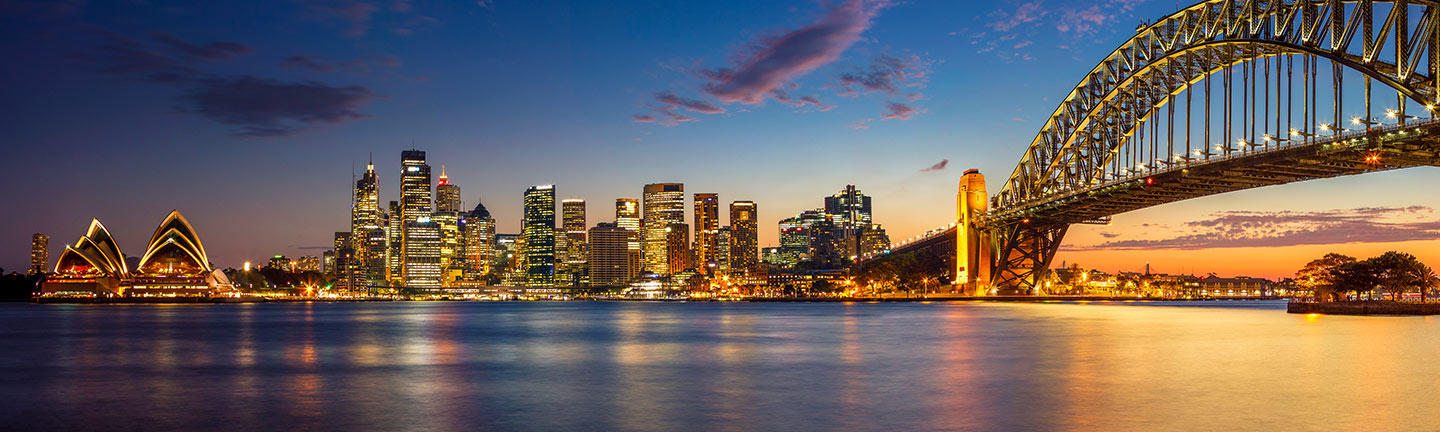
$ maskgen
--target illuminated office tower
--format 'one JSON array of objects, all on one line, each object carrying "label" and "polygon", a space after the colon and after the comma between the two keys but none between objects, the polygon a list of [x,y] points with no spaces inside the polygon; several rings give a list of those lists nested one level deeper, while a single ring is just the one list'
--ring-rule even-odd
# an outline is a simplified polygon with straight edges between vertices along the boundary
[{"label": "illuminated office tower", "polygon": [[[401,163],[402,167],[401,178],[401,232],[402,244],[401,254],[402,270],[402,279],[407,286],[412,278],[408,273],[411,267],[409,257],[411,245],[409,241],[413,237],[404,231],[409,229],[412,223],[421,218],[429,219],[432,209],[431,169],[425,160],[426,156],[425,151],[409,150],[402,152]],[[424,279],[429,275],[419,277]]]},{"label": "illuminated office tower", "polygon": [[461,228],[461,219],[459,213],[454,211],[434,211],[431,216],[431,221],[435,224],[439,234],[440,268],[442,273],[441,282],[443,286],[451,286],[463,273],[463,240]]},{"label": "illuminated office tower", "polygon": [[336,281],[333,285],[335,289],[345,291],[356,289],[362,286],[365,275],[358,256],[354,247],[355,243],[351,232],[335,232],[333,245],[334,249],[334,264]]},{"label": "illuminated office tower", "polygon": [[422,216],[406,224],[404,231],[406,248],[404,264],[404,286],[408,287],[429,288],[437,288],[442,286],[443,268],[441,264],[441,232],[440,225],[428,216]]},{"label": "illuminated office tower", "polygon": [[717,246],[715,234],[719,227],[718,194],[714,193],[695,193],[694,198],[694,241],[693,248],[696,259],[695,268],[708,272],[712,270],[716,261]]},{"label": "illuminated office tower", "polygon": [[49,236],[42,233],[35,233],[32,235],[31,256],[31,261],[28,273],[30,275],[37,275],[46,273],[48,261],[48,246]]},{"label": "illuminated office tower", "polygon": [[557,248],[557,252],[564,251],[561,260],[564,269],[559,273],[563,274],[564,281],[556,281],[571,286],[583,286],[583,276],[587,272],[586,257],[587,240],[586,235],[586,202],[582,199],[566,199],[561,202],[562,218],[562,224],[565,240],[565,246],[562,250]]},{"label": "illuminated office tower", "polygon": [[677,183],[646,184],[643,189],[642,252],[643,270],[662,275],[669,274],[670,266],[668,262],[670,254],[667,250],[667,233],[666,228],[675,223],[684,223],[684,197],[683,184]]},{"label": "illuminated office tower", "polygon": [[812,244],[812,233],[816,226],[828,223],[828,218],[822,210],[806,210],[796,216],[779,221],[780,238],[779,255],[778,259],[783,267],[792,267],[804,261],[811,261],[817,253]]},{"label": "illuminated office tower", "polygon": [[313,256],[301,256],[295,260],[294,265],[295,272],[316,272],[320,271],[320,258]]},{"label": "illuminated office tower", "polygon": [[379,195],[380,191],[378,178],[372,162],[367,164],[366,171],[355,184],[352,203],[351,238],[355,255],[357,257],[359,270],[366,285],[386,285],[387,255],[388,241],[385,222],[385,215],[379,206]]},{"label": "illuminated office tower", "polygon": [[452,211],[457,213],[462,211],[461,192],[461,188],[457,185],[451,184],[445,171],[444,165],[442,165],[442,172],[437,181],[435,206],[437,211]]},{"label": "illuminated office tower", "polygon": [[524,197],[524,217],[522,227],[523,247],[525,266],[526,287],[554,287],[555,261],[555,185],[540,185],[527,188]]},{"label": "illuminated office tower", "polygon": [[388,243],[386,260],[387,266],[387,280],[390,285],[399,285],[403,284],[402,273],[403,221],[401,214],[401,208],[398,201],[390,201],[388,207],[387,230],[386,234]]},{"label": "illuminated office tower", "polygon": [[471,270],[476,277],[490,273],[495,257],[495,222],[489,211],[484,207],[483,203],[477,203],[476,208],[466,215],[464,231],[465,242],[463,250]]},{"label": "illuminated office tower", "polygon": [[860,253],[861,258],[869,258],[880,254],[890,249],[890,240],[884,228],[879,224],[871,224],[864,228],[860,237]]},{"label": "illuminated office tower", "polygon": [[615,224],[621,228],[627,230],[629,238],[627,245],[630,262],[627,268],[627,279],[632,278],[638,274],[642,265],[641,256],[641,216],[639,200],[632,198],[620,198],[616,200]]},{"label": "illuminated office tower", "polygon": [[270,258],[268,262],[267,267],[286,272],[292,272],[295,270],[294,261],[283,255],[275,255]]},{"label": "illuminated office tower", "polygon": [[683,223],[670,223],[665,230],[665,251],[668,255],[666,261],[667,268],[665,274],[678,274],[690,268],[689,226]]},{"label": "illuminated office tower", "polygon": [[729,227],[731,232],[730,265],[733,270],[742,271],[750,271],[758,267],[758,234],[757,211],[755,203],[748,201],[734,201],[730,206],[730,223]]},{"label": "illuminated office tower", "polygon": [[602,222],[589,230],[588,241],[589,245],[587,259],[590,286],[620,286],[629,281],[633,273],[629,268],[632,264],[628,245],[631,238],[629,231],[614,223],[606,223]]},{"label": "illuminated office tower", "polygon": [[731,268],[731,231],[729,226],[718,228],[716,234],[717,245],[716,264],[716,269],[717,273],[728,273]]},{"label": "illuminated office tower", "polygon": [[842,191],[824,199],[825,212],[832,222],[842,232],[841,248],[837,253],[845,259],[860,255],[859,238],[863,229],[872,223],[871,208],[871,197],[864,195],[853,185],[847,185]]}]

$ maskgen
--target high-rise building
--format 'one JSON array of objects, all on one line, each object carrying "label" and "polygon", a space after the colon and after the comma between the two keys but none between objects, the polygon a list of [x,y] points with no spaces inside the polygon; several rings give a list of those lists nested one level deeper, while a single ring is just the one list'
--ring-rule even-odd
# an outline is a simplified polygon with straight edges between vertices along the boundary
[{"label": "high-rise building", "polygon": [[436,211],[431,214],[431,219],[439,230],[440,266],[442,274],[441,281],[442,285],[450,286],[462,276],[464,270],[463,237],[460,214],[455,211]]},{"label": "high-rise building", "polygon": [[556,251],[563,251],[561,262],[564,268],[558,273],[562,274],[563,284],[573,286],[584,286],[583,279],[588,270],[586,263],[587,253],[586,224],[586,204],[584,199],[566,199],[561,202],[562,214],[562,224],[565,240],[565,247]]},{"label": "high-rise building", "polygon": [[730,265],[732,270],[739,271],[750,271],[758,268],[758,212],[755,203],[748,201],[734,201],[730,206],[730,224],[731,236]]},{"label": "high-rise building", "polygon": [[690,268],[690,259],[691,253],[689,245],[689,225],[682,223],[671,223],[665,229],[665,251],[668,255],[666,261],[667,269],[665,273],[672,275],[680,273]]},{"label": "high-rise building", "polygon": [[37,275],[47,273],[48,255],[48,246],[49,236],[43,233],[35,233],[32,235],[31,254],[31,261],[29,269],[27,273],[30,275]]},{"label": "high-rise building", "polygon": [[450,183],[443,164],[442,165],[442,172],[437,181],[435,206],[437,211],[452,211],[457,213],[462,211],[461,192],[460,186]]},{"label": "high-rise building", "polygon": [[718,194],[714,193],[695,193],[694,198],[694,242],[693,247],[696,259],[695,267],[706,272],[713,270],[713,266],[716,262],[716,257],[718,246],[715,238],[715,234],[719,227]]},{"label": "high-rise building", "polygon": [[336,255],[334,250],[326,250],[322,252],[319,265],[319,271],[323,274],[329,276],[334,275],[336,271],[335,267],[336,263]]},{"label": "high-rise building", "polygon": [[495,260],[494,252],[495,244],[495,222],[489,211],[484,207],[483,203],[477,203],[476,207],[466,215],[466,222],[464,232],[465,241],[464,250],[467,262],[475,277],[482,276],[491,272],[491,268]]},{"label": "high-rise building", "polygon": [[[402,244],[401,253],[401,279],[405,285],[411,286],[411,280],[429,280],[430,274],[413,276],[408,273],[411,267],[410,250],[412,246],[409,242],[411,238],[425,240],[426,236],[412,236],[406,232],[414,222],[421,218],[429,219],[432,212],[431,168],[426,162],[426,152],[417,150],[402,151],[401,160],[402,169],[401,176],[401,219],[400,223]],[[422,265],[418,269],[427,269],[421,259]],[[438,281],[439,275],[433,277]]]},{"label": "high-rise building", "polygon": [[659,183],[645,185],[643,190],[642,251],[643,270],[662,275],[668,275],[671,267],[668,262],[671,255],[667,250],[667,229],[671,224],[684,223],[684,198],[683,183]]},{"label": "high-rise building", "polygon": [[379,180],[372,161],[366,165],[366,172],[355,183],[352,199],[351,234],[352,247],[358,260],[359,271],[366,285],[384,285],[386,281],[388,242],[386,231],[385,214],[379,206]]},{"label": "high-rise building", "polygon": [[854,229],[868,225],[872,222],[871,203],[871,197],[865,195],[853,185],[847,185],[843,190],[831,196],[824,198],[824,209],[826,214],[831,216],[832,222],[845,229]]},{"label": "high-rise building", "polygon": [[725,226],[717,229],[716,236],[717,244],[716,273],[728,273],[731,269],[731,231],[729,226]]},{"label": "high-rise building", "polygon": [[284,255],[275,255],[270,258],[268,262],[267,267],[286,272],[293,272],[295,269],[293,261]]},{"label": "high-rise building", "polygon": [[386,234],[388,244],[386,257],[387,269],[386,279],[390,285],[401,285],[403,281],[402,261],[403,237],[403,219],[401,215],[401,208],[398,201],[389,201]]},{"label": "high-rise building", "polygon": [[[814,247],[817,243],[813,241],[813,227],[823,224],[829,224],[830,218],[822,209],[804,211],[796,216],[779,221],[780,238],[780,245],[778,261],[782,267],[792,267],[804,261],[812,261],[817,254],[824,254],[832,251],[825,251],[817,252]],[[839,251],[833,251],[838,255]]]},{"label": "high-rise building", "polygon": [[522,230],[526,285],[532,287],[554,287],[555,259],[555,185],[540,185],[527,188],[524,197],[524,215]]},{"label": "high-rise building", "polygon": [[354,247],[355,243],[351,232],[335,232],[333,245],[334,255],[334,275],[336,279],[334,286],[337,290],[348,291],[358,289],[365,285],[365,274],[357,253]]},{"label": "high-rise building", "polygon": [[615,221],[616,225],[623,229],[627,230],[629,237],[627,244],[627,250],[629,251],[630,263],[627,267],[627,280],[634,277],[639,273],[642,266],[641,255],[641,241],[642,237],[641,224],[641,214],[639,200],[632,198],[620,198],[616,200]]},{"label": "high-rise building", "polygon": [[890,246],[890,240],[884,228],[879,224],[870,224],[863,229],[860,238],[860,258],[868,258],[874,256],[889,250]]},{"label": "high-rise building", "polygon": [[602,222],[589,230],[589,246],[588,253],[589,281],[591,286],[620,286],[629,281],[632,276],[629,244],[632,237],[630,231],[614,223],[606,223]]},{"label": "high-rise building", "polygon": [[404,229],[405,237],[404,276],[404,286],[408,287],[429,288],[437,288],[442,286],[443,270],[441,263],[441,240],[442,236],[440,225],[429,216],[421,216],[412,221],[407,223]]},{"label": "high-rise building", "polygon": [[313,256],[301,256],[294,261],[293,266],[296,272],[316,272],[320,271],[320,258]]}]

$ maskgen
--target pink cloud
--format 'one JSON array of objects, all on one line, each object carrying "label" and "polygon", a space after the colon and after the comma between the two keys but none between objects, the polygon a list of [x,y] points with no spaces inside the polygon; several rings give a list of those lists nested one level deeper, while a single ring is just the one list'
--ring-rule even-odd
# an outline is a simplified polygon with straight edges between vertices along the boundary
[{"label": "pink cloud", "polygon": [[1041,7],[1039,0],[1034,2],[1024,3],[1017,7],[1015,11],[1011,12],[1007,12],[998,10],[991,13],[990,16],[996,19],[985,25],[997,31],[1007,32],[1023,24],[1037,21],[1048,12]]},{"label": "pink cloud", "polygon": [[731,67],[701,72],[710,81],[703,86],[704,91],[726,103],[739,102],[747,104],[759,104],[774,90],[807,73],[837,60],[841,53],[860,40],[861,34],[871,26],[872,20],[880,10],[889,5],[888,1],[866,0],[851,0],[832,7],[817,23],[774,37],[765,37],[751,45],[748,52],[739,55],[735,65]]},{"label": "pink cloud", "polygon": [[892,102],[887,105],[887,112],[880,119],[892,119],[907,120],[915,115],[923,112],[923,111],[903,103]]},{"label": "pink cloud", "polygon": [[921,172],[927,172],[944,170],[948,165],[948,159],[941,159],[943,160],[929,167],[919,170]]},{"label": "pink cloud", "polygon": [[669,91],[664,91],[655,94],[656,101],[660,103],[685,108],[692,111],[708,114],[717,114],[726,112],[723,108],[716,106],[708,101],[696,99],[689,99],[680,97]]}]

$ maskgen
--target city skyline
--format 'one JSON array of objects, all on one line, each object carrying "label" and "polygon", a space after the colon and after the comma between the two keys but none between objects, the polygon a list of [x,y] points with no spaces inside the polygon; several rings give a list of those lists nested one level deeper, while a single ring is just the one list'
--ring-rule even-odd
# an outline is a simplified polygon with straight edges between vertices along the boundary
[{"label": "city skyline", "polygon": [[[1087,21],[1073,21],[1094,3],[1061,4],[1053,14],[1037,15],[1018,4],[959,5],[868,2],[700,5],[672,5],[654,10],[605,11],[590,6],[485,2],[485,6],[385,5],[355,18],[309,4],[273,3],[253,14],[237,13],[224,4],[142,10],[99,4],[62,11],[4,10],[4,52],[15,61],[1,67],[14,83],[2,108],[14,125],[6,137],[17,145],[0,178],[17,191],[18,207],[4,225],[0,267],[17,272],[27,267],[26,242],[35,231],[57,236],[95,216],[111,224],[126,247],[141,247],[146,224],[173,208],[202,226],[219,267],[275,255],[318,255],[349,222],[342,209],[368,152],[380,155],[380,203],[398,199],[394,151],[415,147],[446,163],[467,207],[478,198],[494,211],[498,233],[519,233],[521,204],[511,198],[528,184],[557,184],[563,195],[598,203],[635,195],[638,185],[668,181],[761,204],[759,246],[778,246],[774,222],[814,207],[813,198],[854,183],[878,199],[876,215],[897,242],[951,221],[951,197],[962,169],[978,168],[995,182],[1007,175],[1061,95],[1136,23],[1171,11],[1163,2],[1123,3]],[[1138,270],[1147,261],[1169,273],[1206,272],[1279,277],[1323,250],[1370,256],[1381,250],[1407,250],[1431,261],[1440,258],[1439,197],[1410,194],[1408,187],[1440,181],[1435,168],[1416,168],[1218,195],[1117,215],[1110,226],[1076,226],[1055,259],[1111,270]],[[846,30],[787,78],[796,87],[769,94],[693,76],[697,70],[742,70],[729,60],[769,34],[790,35],[825,23]],[[275,91],[276,87],[338,102],[312,117],[288,111],[238,112],[203,104],[236,88]],[[691,28],[656,25],[633,37],[605,29],[617,21],[715,16],[732,18]],[[480,53],[510,68],[471,61],[447,62],[446,49]],[[568,62],[525,53],[555,50],[592,53]],[[266,21],[307,24],[304,31],[264,32]],[[111,161],[70,177],[53,173],[96,159]],[[1267,227],[1242,237],[1227,232],[1243,222]],[[553,15],[572,17],[570,27],[546,24]],[[611,220],[591,210],[586,226]],[[63,247],[62,236],[49,243],[52,258]]]}]

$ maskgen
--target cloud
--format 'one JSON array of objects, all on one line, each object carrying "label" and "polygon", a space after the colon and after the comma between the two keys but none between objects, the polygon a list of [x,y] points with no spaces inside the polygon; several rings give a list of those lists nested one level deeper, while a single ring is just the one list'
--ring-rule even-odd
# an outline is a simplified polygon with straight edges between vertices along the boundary
[{"label": "cloud", "polygon": [[941,161],[929,167],[920,170],[918,171],[923,172],[940,171],[946,169],[949,163],[948,159],[942,159]]},{"label": "cloud", "polygon": [[637,123],[656,123],[660,121],[656,117],[649,115],[633,115],[632,120]]},{"label": "cloud", "polygon": [[848,125],[849,128],[857,130],[863,130],[869,128],[869,123],[874,120],[871,118],[864,119],[858,120]]},{"label": "cloud", "polygon": [[232,77],[215,77],[202,80],[200,84],[187,90],[181,100],[180,112],[197,114],[222,123],[240,126],[243,130],[237,135],[245,137],[271,137],[288,135],[309,126],[323,124],[334,124],[370,117],[357,111],[364,104],[378,97],[372,90],[360,86],[334,87],[312,81],[293,83],[246,76]]},{"label": "cloud", "polygon": [[[874,58],[866,69],[852,67],[840,73],[836,78],[844,91],[854,91],[863,89],[863,93],[876,92],[896,94],[901,87],[923,86],[928,75],[929,62],[913,55],[905,58],[899,58],[883,54]],[[911,93],[912,100],[919,99],[919,93]]]},{"label": "cloud", "polygon": [[[245,75],[228,75],[209,73],[199,69],[207,63],[232,59],[236,56],[249,53],[250,49],[239,44],[224,42],[194,44],[168,34],[153,34],[153,44],[102,31],[105,41],[81,57],[98,64],[100,72],[181,88],[175,112],[198,115],[225,124],[239,126],[236,135],[243,137],[273,137],[287,135],[311,126],[340,123],[369,116],[356,111],[360,107],[379,96],[368,88],[357,86],[336,87],[314,81],[288,82]],[[297,58],[293,64],[304,63]]]},{"label": "cloud", "polygon": [[669,91],[663,91],[655,94],[655,100],[660,103],[684,108],[693,111],[708,114],[715,114],[724,113],[725,109],[715,106],[711,102],[703,100],[682,98]]},{"label": "cloud", "polygon": [[1305,212],[1301,211],[1230,211],[1214,213],[1212,218],[1188,222],[1184,226],[1187,231],[1163,239],[1133,239],[1108,241],[1088,246],[1072,246],[1065,249],[1078,251],[1093,250],[1155,250],[1172,249],[1187,250],[1244,247],[1272,247],[1361,243],[1381,243],[1440,239],[1440,219],[1434,218],[1432,208],[1423,206],[1405,207],[1377,207]]},{"label": "cloud", "polygon": [[1035,2],[1022,3],[1012,11],[998,10],[993,11],[989,14],[990,22],[985,25],[996,31],[1007,32],[1023,24],[1029,23],[1037,21],[1049,13],[1047,10],[1043,9],[1040,1],[1034,1]]},{"label": "cloud", "polygon": [[327,21],[337,21],[346,26],[344,35],[350,37],[359,37],[369,33],[372,17],[379,8],[374,5],[359,0],[294,0],[303,6],[307,14],[316,19]]},{"label": "cloud", "polygon": [[826,105],[820,102],[816,96],[803,96],[796,98],[791,97],[788,93],[780,89],[776,89],[771,92],[771,98],[779,102],[799,107],[803,107],[807,105],[813,105],[819,111],[828,111],[834,108],[834,105]]},{"label": "cloud", "polygon": [[907,120],[916,114],[923,113],[923,111],[903,103],[893,102],[887,104],[887,110],[881,117],[882,120],[892,119]]},{"label": "cloud", "polygon": [[741,52],[732,66],[715,70],[703,71],[703,75],[710,81],[702,86],[704,91],[726,103],[759,104],[774,90],[815,69],[834,62],[847,49],[861,39],[861,34],[871,26],[871,22],[880,10],[889,5],[887,1],[851,0],[833,6],[817,23],[776,36],[760,38]]}]

